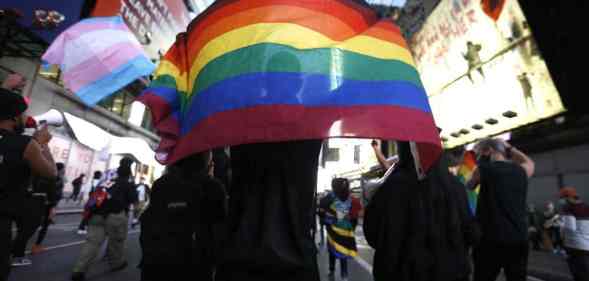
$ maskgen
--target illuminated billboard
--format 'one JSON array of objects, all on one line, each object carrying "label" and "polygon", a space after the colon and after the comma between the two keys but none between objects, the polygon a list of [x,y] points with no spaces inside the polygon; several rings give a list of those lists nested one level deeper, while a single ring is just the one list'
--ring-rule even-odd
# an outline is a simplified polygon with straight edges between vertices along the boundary
[{"label": "illuminated billboard", "polygon": [[156,58],[165,53],[175,40],[178,33],[185,31],[192,17],[184,1],[176,0],[96,0],[94,6],[90,15],[94,17],[121,15],[129,27],[135,34],[151,58]]},{"label": "illuminated billboard", "polygon": [[430,99],[430,103],[438,126],[442,128],[443,141],[447,147],[454,147],[487,136],[493,135],[553,116],[564,111],[562,102],[545,63],[532,36],[532,32],[520,7],[517,0],[443,0],[428,18],[421,30],[411,38],[410,43],[418,69]]}]

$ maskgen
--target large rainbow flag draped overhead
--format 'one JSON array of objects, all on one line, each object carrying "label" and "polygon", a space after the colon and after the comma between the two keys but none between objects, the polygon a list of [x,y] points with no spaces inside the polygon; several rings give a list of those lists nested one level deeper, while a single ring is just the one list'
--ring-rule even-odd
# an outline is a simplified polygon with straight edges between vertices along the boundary
[{"label": "large rainbow flag draped overhead", "polygon": [[398,27],[388,20],[379,20],[374,12],[369,8],[350,0],[224,0],[216,2],[193,21],[185,34],[181,34],[159,65],[155,79],[139,99],[151,108],[154,124],[162,138],[158,152],[158,160],[163,163],[170,163],[190,154],[215,147],[248,143],[339,137],[360,137],[417,141],[422,165],[427,169],[438,157],[441,150],[440,140],[426,95],[410,53]]}]

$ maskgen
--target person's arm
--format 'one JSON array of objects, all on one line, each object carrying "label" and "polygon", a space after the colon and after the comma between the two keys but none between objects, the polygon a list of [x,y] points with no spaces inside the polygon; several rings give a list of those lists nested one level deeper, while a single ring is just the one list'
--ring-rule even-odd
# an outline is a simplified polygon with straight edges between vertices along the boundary
[{"label": "person's arm", "polygon": [[517,163],[525,170],[528,177],[532,177],[534,173],[535,169],[535,164],[533,160],[531,159],[525,154],[514,147],[505,142],[507,149],[509,155],[512,160]]},{"label": "person's arm", "polygon": [[32,171],[37,175],[43,177],[52,179],[57,177],[57,170],[52,156],[47,145],[48,144],[41,144],[34,138],[27,146],[24,153],[24,157],[30,164]]},{"label": "person's arm", "polygon": [[13,90],[21,88],[25,86],[26,81],[21,75],[14,73],[9,75],[8,76],[4,81],[1,86],[5,89],[9,90]]},{"label": "person's arm", "polygon": [[374,139],[372,142],[372,146],[373,148],[377,159],[382,168],[386,171],[391,167],[391,163],[389,163],[386,159],[384,155],[380,149],[378,142],[377,143]]},{"label": "person's arm", "polygon": [[470,180],[467,182],[466,187],[469,190],[474,190],[480,183],[480,171],[477,167],[473,172],[473,173]]}]

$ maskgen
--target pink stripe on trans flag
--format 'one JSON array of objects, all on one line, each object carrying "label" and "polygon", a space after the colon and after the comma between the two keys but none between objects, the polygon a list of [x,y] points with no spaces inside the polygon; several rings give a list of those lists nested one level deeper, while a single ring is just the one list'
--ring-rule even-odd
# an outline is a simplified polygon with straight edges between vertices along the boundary
[{"label": "pink stripe on trans flag", "polygon": [[131,32],[123,21],[121,17],[108,17],[104,18],[93,18],[84,20],[75,25],[74,27],[70,28],[65,32],[59,35],[52,43],[41,59],[51,64],[62,65],[65,57],[64,54],[66,52],[65,43],[70,42],[88,33],[99,30],[107,30]]},{"label": "pink stripe on trans flag", "polygon": [[[144,53],[139,49],[136,44],[128,42],[124,42],[112,46],[102,54],[102,57],[91,56],[82,62],[63,73],[64,81],[69,81],[67,87],[75,92],[100,78],[110,73],[115,69],[128,62],[129,58],[133,58]],[[87,69],[94,69],[90,76]]]}]

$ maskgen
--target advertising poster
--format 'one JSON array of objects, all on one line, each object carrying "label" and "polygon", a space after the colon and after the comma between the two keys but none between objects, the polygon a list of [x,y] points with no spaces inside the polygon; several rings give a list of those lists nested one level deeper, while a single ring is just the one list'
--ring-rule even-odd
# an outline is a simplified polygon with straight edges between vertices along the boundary
[{"label": "advertising poster", "polygon": [[549,73],[545,62],[535,43],[533,36],[534,30],[529,26],[517,0],[506,0],[503,6],[499,6],[489,15],[489,1],[463,0],[442,0],[424,24],[422,29],[411,38],[410,43],[413,54],[424,85],[427,91],[437,125],[441,128],[445,146],[450,148],[503,132],[553,116],[564,111],[560,96]]}]

